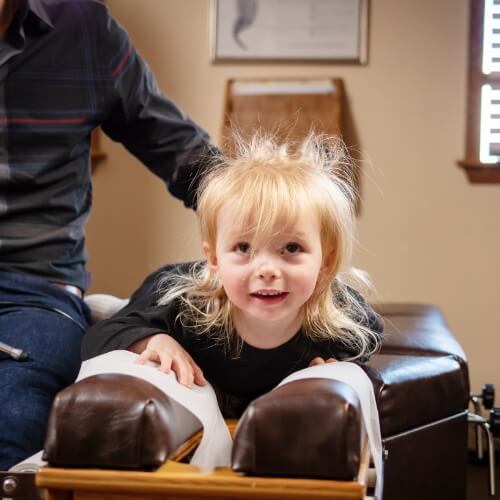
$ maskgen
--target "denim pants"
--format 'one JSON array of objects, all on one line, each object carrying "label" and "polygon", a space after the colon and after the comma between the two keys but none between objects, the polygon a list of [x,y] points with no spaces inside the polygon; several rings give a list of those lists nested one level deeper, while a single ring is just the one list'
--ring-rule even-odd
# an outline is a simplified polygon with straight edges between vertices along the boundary
[{"label": "denim pants", "polygon": [[[0,341],[29,352],[29,358],[25,361],[16,361],[0,352],[0,470],[5,470],[43,448],[47,422],[52,402],[57,392],[74,381],[81,365],[80,347],[82,336],[90,321],[90,312],[83,300],[70,292],[57,288],[44,279],[24,274],[0,272]],[[69,315],[71,319],[61,313]]]}]

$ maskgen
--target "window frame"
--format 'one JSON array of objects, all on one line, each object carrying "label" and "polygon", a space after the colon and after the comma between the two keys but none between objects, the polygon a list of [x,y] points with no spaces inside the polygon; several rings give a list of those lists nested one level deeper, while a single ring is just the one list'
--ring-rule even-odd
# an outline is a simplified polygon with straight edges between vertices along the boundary
[{"label": "window frame", "polygon": [[460,167],[464,169],[470,182],[475,183],[500,183],[500,162],[494,163],[481,163],[480,158],[480,136],[481,88],[483,84],[493,81],[500,85],[500,72],[493,76],[483,74],[482,69],[484,20],[484,6],[485,0],[470,0],[469,37],[467,85],[466,143],[465,159],[457,162]]}]

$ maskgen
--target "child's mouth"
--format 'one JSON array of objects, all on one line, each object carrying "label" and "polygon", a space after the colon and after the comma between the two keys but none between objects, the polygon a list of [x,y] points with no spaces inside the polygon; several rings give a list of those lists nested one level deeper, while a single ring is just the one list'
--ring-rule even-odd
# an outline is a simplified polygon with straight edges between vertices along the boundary
[{"label": "child's mouth", "polygon": [[261,303],[268,304],[273,304],[278,303],[284,300],[288,296],[288,292],[274,290],[264,291],[259,291],[250,293],[251,297],[257,300]]}]

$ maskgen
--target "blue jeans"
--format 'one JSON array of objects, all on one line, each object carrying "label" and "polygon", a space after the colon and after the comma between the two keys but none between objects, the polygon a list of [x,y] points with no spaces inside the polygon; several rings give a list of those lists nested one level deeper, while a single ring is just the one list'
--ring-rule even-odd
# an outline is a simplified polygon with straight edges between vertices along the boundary
[{"label": "blue jeans", "polygon": [[[81,365],[80,346],[82,336],[90,321],[90,312],[83,300],[70,292],[58,288],[41,278],[18,273],[0,272],[0,341],[29,352],[29,360],[17,362],[0,352],[0,470],[5,470],[43,448],[46,426],[52,402],[57,392],[74,381]],[[71,316],[74,321],[51,309],[56,308]]]}]

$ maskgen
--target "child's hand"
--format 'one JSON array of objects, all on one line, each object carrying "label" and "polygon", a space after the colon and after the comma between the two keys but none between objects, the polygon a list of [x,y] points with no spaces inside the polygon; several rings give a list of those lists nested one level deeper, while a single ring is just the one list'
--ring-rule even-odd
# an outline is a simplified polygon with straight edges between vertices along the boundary
[{"label": "child's hand", "polygon": [[327,359],[326,360],[320,357],[316,357],[309,363],[309,367],[317,365],[319,365],[327,363],[333,363],[337,361],[332,357],[331,357]]},{"label": "child's hand", "polygon": [[160,370],[168,374],[171,368],[175,372],[178,382],[192,389],[194,383],[201,386],[205,385],[206,382],[201,369],[185,349],[173,338],[166,334],[161,333],[152,336],[148,341],[145,348],[135,363],[144,364],[148,361],[152,361],[160,363]]}]

